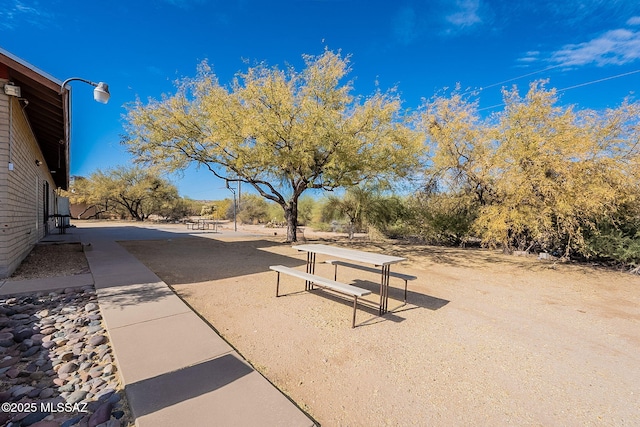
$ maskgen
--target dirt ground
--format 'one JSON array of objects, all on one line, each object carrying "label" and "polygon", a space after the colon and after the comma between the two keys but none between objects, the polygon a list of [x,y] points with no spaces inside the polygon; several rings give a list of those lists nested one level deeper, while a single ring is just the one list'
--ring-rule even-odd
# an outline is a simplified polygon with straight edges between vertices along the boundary
[{"label": "dirt ground", "polygon": [[[124,242],[120,243],[170,285],[264,375],[320,423],[327,426],[488,425],[640,425],[640,277],[621,272],[503,255],[495,251],[410,245],[340,241],[333,243],[407,257],[408,261],[391,269],[419,276],[409,284],[408,305],[402,303],[403,281],[391,279],[390,312],[380,318],[374,308],[358,308],[356,329],[350,329],[352,302],[322,291],[305,292],[303,280],[282,276],[280,299],[275,297],[276,274],[267,268],[275,263],[304,269],[305,255],[294,250],[270,229],[264,236],[237,238],[214,234],[165,240]],[[337,279],[374,291],[368,300],[377,305],[378,275],[341,267]],[[332,277],[332,266],[322,264],[320,255],[315,273]]]}]

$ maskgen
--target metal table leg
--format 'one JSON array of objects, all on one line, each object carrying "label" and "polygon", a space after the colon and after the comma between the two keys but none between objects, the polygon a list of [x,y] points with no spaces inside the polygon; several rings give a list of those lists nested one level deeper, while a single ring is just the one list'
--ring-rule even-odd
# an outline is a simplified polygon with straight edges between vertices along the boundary
[{"label": "metal table leg", "polygon": [[380,297],[380,303],[379,314],[381,315],[385,314],[388,310],[388,294],[389,290],[390,270],[390,265],[383,265],[381,274]]},{"label": "metal table leg", "polygon": [[[310,274],[314,274],[315,270],[315,268],[316,254],[312,252],[307,252],[307,259],[306,272]],[[313,290],[313,282],[307,281],[305,281],[305,290]]]}]

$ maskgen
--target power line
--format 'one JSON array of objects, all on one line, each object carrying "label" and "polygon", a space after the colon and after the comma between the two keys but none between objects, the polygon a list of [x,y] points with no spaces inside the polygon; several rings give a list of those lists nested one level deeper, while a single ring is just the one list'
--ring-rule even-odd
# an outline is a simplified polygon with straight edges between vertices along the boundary
[{"label": "power line", "polygon": [[639,73],[640,69],[637,70],[625,73],[596,80],[576,85],[572,86],[562,89],[558,90],[558,92],[562,92],[573,89],[605,81],[634,74]]},{"label": "power line", "polygon": [[[572,86],[557,90],[557,93],[566,92],[566,91],[606,81],[635,74],[640,73],[640,69],[603,78],[582,83]],[[478,111],[482,111],[500,107],[505,105],[505,103],[502,103],[491,106],[478,109]],[[516,79],[510,79],[505,82],[511,81]]]},{"label": "power line", "polygon": [[479,89],[470,90],[462,94],[463,95],[477,91],[482,91],[494,87],[503,85],[510,82],[534,75],[545,72],[549,70],[561,67],[564,65],[560,64],[559,65],[555,65],[536,71],[532,72],[505,80],[485,86],[478,88]]},{"label": "power line", "polygon": [[516,77],[512,78],[496,83],[486,86],[480,88],[480,90],[482,90],[498,86],[517,80],[537,74],[553,69],[563,66],[564,65],[560,64],[558,65],[550,66],[544,69],[533,72]]}]

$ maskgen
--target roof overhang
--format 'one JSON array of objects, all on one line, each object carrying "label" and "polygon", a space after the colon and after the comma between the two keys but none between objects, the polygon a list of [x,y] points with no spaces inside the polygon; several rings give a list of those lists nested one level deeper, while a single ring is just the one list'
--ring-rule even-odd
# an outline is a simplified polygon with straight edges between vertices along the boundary
[{"label": "roof overhang", "polygon": [[57,187],[67,190],[69,186],[69,136],[70,126],[69,103],[69,90],[60,91],[62,82],[0,48],[0,65],[4,65],[4,71],[0,77],[6,78],[16,86],[20,87],[20,98],[28,102],[23,110],[28,120],[36,140],[43,154],[45,162],[51,171],[53,179]]}]

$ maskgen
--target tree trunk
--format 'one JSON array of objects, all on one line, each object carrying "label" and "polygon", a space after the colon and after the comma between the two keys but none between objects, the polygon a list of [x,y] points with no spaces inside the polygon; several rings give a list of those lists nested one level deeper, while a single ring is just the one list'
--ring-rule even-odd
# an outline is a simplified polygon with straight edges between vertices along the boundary
[{"label": "tree trunk", "polygon": [[348,238],[349,240],[353,240],[355,231],[355,222],[354,220],[350,220],[349,225],[349,229]]},{"label": "tree trunk", "polygon": [[297,242],[297,235],[298,213],[297,199],[290,200],[288,205],[283,206],[284,212],[284,216],[287,223],[287,243]]}]

